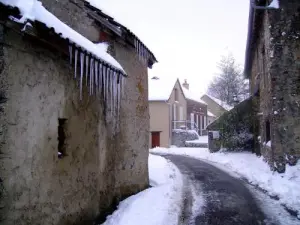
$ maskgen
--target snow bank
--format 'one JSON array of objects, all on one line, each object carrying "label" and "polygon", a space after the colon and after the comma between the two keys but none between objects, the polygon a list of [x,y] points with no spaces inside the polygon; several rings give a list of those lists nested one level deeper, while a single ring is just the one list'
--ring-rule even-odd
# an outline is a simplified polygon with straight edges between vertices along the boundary
[{"label": "snow bank", "polygon": [[0,0],[1,3],[15,7],[19,8],[22,15],[22,17],[18,22],[26,24],[27,20],[35,21],[39,21],[46,24],[46,26],[50,28],[54,28],[57,34],[61,33],[63,38],[67,38],[74,43],[75,43],[86,50],[93,54],[100,59],[105,61],[120,70],[124,72],[122,67],[112,56],[108,54],[105,47],[100,47],[93,43],[89,40],[65,24],[52,14],[43,7],[41,2],[36,0],[28,0],[24,1],[18,0]]},{"label": "snow bank", "polygon": [[149,173],[150,183],[153,187],[139,193],[126,199],[120,203],[117,210],[112,215],[108,217],[106,221],[103,225],[133,225],[137,224],[150,225],[174,225],[178,224],[181,211],[182,186],[183,186],[182,176],[178,169],[173,164],[162,157],[149,154]]},{"label": "snow bank", "polygon": [[208,143],[208,136],[199,136],[199,139],[194,140],[190,141],[185,141],[188,143]]},{"label": "snow bank", "polygon": [[156,148],[151,150],[151,152],[162,153],[169,153],[190,156],[195,158],[207,160],[225,166],[227,169],[236,173],[240,176],[246,178],[251,183],[267,191],[269,195],[279,197],[280,203],[293,210],[298,212],[298,218],[300,214],[300,162],[295,166],[287,166],[285,174],[280,174],[276,172],[272,172],[266,162],[264,162],[262,157],[258,157],[253,154],[244,152],[236,153],[231,152],[229,153],[225,152],[211,153],[205,148],[172,148],[168,149],[162,148]]}]

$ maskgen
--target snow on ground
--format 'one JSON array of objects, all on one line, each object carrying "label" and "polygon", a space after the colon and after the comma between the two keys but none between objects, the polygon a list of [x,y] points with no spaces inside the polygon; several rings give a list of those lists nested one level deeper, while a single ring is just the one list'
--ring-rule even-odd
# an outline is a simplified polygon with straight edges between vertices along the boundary
[{"label": "snow on ground", "polygon": [[208,136],[199,136],[199,139],[194,140],[190,141],[186,141],[186,142],[191,143],[208,143]]},{"label": "snow on ground", "polygon": [[182,202],[182,196],[183,178],[177,167],[163,157],[149,154],[149,173],[150,183],[153,187],[145,190],[124,200],[119,204],[118,208],[112,215],[108,217],[106,221],[103,225],[133,225],[137,224],[150,225],[177,225],[179,221],[179,216],[181,212]]},{"label": "snow on ground", "polygon": [[293,217],[281,206],[280,202],[274,199],[272,199],[265,194],[260,191],[256,189],[252,186],[248,185],[247,187],[255,198],[258,203],[261,207],[262,211],[267,215],[267,219],[266,224],[271,224],[292,225],[300,225],[300,220],[296,219],[298,218]]},{"label": "snow on ground", "polygon": [[266,190],[269,195],[279,197],[281,203],[289,208],[298,212],[298,216],[300,219],[300,162],[295,166],[287,166],[285,174],[279,174],[276,172],[272,172],[266,162],[263,161],[262,157],[257,157],[256,155],[246,152],[232,153],[224,152],[210,153],[207,148],[172,148],[168,149],[162,148],[156,148],[151,150],[151,152],[160,153],[169,153],[190,156],[195,158],[202,159],[222,165],[227,168],[227,169],[236,173],[240,176],[245,178],[252,184]]}]

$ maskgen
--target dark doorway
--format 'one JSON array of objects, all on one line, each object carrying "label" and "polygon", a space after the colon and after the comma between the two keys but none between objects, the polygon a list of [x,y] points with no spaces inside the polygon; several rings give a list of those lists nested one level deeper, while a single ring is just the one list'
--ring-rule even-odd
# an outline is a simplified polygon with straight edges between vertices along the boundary
[{"label": "dark doorway", "polygon": [[160,145],[160,132],[151,132],[151,146],[152,148],[157,147],[161,146]]},{"label": "dark doorway", "polygon": [[58,158],[62,158],[67,155],[66,152],[66,123],[67,119],[63,118],[59,118],[58,121]]},{"label": "dark doorway", "polygon": [[266,123],[266,142],[270,141],[271,139],[271,129],[269,120],[267,120]]}]

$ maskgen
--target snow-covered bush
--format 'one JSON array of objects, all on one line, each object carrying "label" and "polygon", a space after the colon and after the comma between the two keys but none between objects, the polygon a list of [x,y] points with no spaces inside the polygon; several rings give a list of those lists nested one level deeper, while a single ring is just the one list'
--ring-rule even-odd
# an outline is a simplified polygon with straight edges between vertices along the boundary
[{"label": "snow-covered bush", "polygon": [[199,137],[198,133],[194,130],[187,130],[176,129],[172,130],[172,145],[174,145],[178,147],[185,147],[185,142],[188,141],[195,140],[199,139]]},{"label": "snow-covered bush", "polygon": [[218,119],[208,126],[208,130],[215,130],[220,132],[220,137],[221,147],[229,151],[253,150],[254,146],[253,136],[254,137],[252,132],[253,128],[252,103],[252,99],[247,99],[236,106],[231,110],[225,113],[221,116]]}]

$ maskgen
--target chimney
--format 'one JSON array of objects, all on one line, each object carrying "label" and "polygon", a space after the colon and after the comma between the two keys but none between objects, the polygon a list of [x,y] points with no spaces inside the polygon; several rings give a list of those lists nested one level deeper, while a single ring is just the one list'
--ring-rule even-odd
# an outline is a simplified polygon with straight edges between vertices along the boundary
[{"label": "chimney", "polygon": [[159,77],[155,76],[150,79],[154,80],[159,80]]},{"label": "chimney", "polygon": [[183,84],[182,84],[184,88],[187,88],[185,89],[189,90],[189,84],[188,84],[186,79],[185,79]]}]

